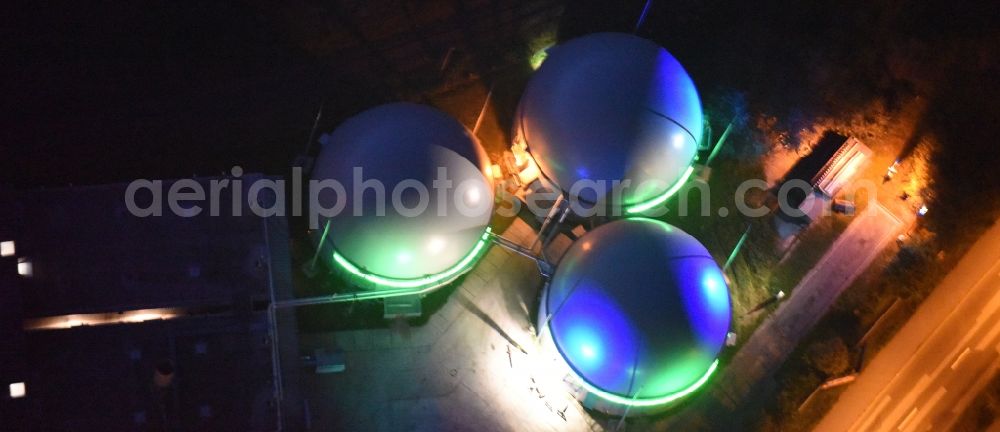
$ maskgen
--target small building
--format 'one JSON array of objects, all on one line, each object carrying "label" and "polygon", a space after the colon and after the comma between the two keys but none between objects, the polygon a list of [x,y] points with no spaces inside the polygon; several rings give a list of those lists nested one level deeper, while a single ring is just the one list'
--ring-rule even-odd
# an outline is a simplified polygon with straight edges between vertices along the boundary
[{"label": "small building", "polygon": [[815,189],[832,198],[848,183],[852,180],[868,161],[872,153],[870,149],[853,136],[845,140],[834,154],[822,167],[812,179],[811,184]]},{"label": "small building", "polygon": [[793,225],[804,226],[830,212],[834,197],[859,174],[871,157],[872,151],[857,138],[845,136],[827,131],[813,147],[811,152],[796,163],[789,171],[779,189],[792,181],[798,181],[807,188],[795,187],[789,188],[784,202],[777,202],[780,220],[776,220],[779,232],[784,237],[797,230]]}]

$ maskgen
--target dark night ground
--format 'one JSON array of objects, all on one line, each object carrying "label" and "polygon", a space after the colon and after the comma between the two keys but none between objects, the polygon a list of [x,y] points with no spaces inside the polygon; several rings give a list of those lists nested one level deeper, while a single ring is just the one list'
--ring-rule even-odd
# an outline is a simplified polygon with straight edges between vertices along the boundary
[{"label": "dark night ground", "polygon": [[[269,174],[284,174],[295,155],[303,150],[317,107],[325,100],[326,108],[320,131],[330,131],[345,117],[377,104],[397,100],[427,101],[426,94],[461,85],[476,85],[475,76],[499,84],[494,100],[501,125],[505,129],[524,82],[529,41],[547,28],[556,28],[561,39],[596,31],[630,31],[645,2],[571,2],[560,15],[561,0],[482,2],[426,2],[406,1],[307,3],[209,2],[186,8],[165,1],[99,7],[73,2],[22,7],[9,12],[1,35],[3,124],[0,128],[0,185],[28,187],[119,182],[132,179],[219,175],[234,165]],[[926,219],[940,236],[963,243],[978,231],[967,228],[991,220],[1000,208],[1000,177],[991,172],[1000,162],[995,142],[1000,130],[1000,33],[993,2],[937,1],[905,6],[895,2],[742,2],[689,0],[676,2],[654,1],[640,35],[656,40],[677,56],[694,78],[716,131],[721,130],[733,109],[723,102],[742,92],[750,115],[774,115],[793,135],[817,116],[844,116],[877,99],[891,110],[918,96],[930,101],[923,128],[944,143],[935,156],[934,212]],[[738,131],[722,158],[756,156],[744,146],[748,131]],[[450,69],[441,75],[438,66],[450,46],[457,47]],[[478,112],[478,102],[464,111]]]},{"label": "dark night ground", "polygon": [[[47,2],[7,11],[0,35],[0,89],[4,113],[0,130],[0,184],[24,188],[219,174],[237,164],[249,171],[281,174],[303,148],[319,102],[327,102],[321,131],[330,131],[345,117],[377,104],[401,99],[414,100],[463,74],[437,75],[437,67],[448,46],[458,45],[455,64],[487,78],[520,82],[531,36],[518,31],[510,9],[544,15],[564,2],[539,0],[528,6],[512,6],[515,2],[399,1],[273,4],[264,2],[204,2],[188,9],[167,1],[97,7],[76,2]],[[813,2],[654,1],[641,35],[656,40],[680,59],[697,83],[709,113],[728,118],[727,108],[712,103],[737,92],[745,93],[751,115],[773,114],[793,133],[817,116],[846,114],[875,99],[891,109],[918,95],[930,101],[924,127],[944,144],[935,155],[937,205],[929,220],[939,234],[967,240],[969,223],[994,217],[1000,207],[1000,177],[994,174],[1000,155],[996,148],[1000,125],[1000,27],[994,2],[934,1],[915,6],[896,1]],[[644,1],[572,3],[553,24],[562,39],[601,30],[630,31]],[[510,115],[518,93],[495,95],[501,119]],[[721,157],[744,157],[738,139]],[[720,128],[726,120],[713,118],[713,126]]]},{"label": "dark night ground", "polygon": [[[452,27],[465,36],[460,51],[482,70],[498,65],[497,50],[525,51],[525,36],[506,28],[489,29],[507,2],[456,3],[382,2],[359,11],[360,3],[321,7],[310,3],[235,5],[225,2],[207,2],[188,9],[169,1],[98,7],[77,2],[24,6],[5,14],[10,22],[3,32],[3,117],[0,183],[26,186],[104,183],[142,177],[170,177],[217,174],[237,163],[250,170],[280,173],[303,147],[314,113],[321,100],[328,102],[323,127],[328,131],[347,115],[397,96],[410,97],[437,84],[407,70],[407,59],[392,52],[396,40],[423,41],[408,47],[435,67],[446,48],[435,41],[435,33]],[[903,6],[895,2],[868,2],[788,5],[783,2],[655,1],[641,34],[661,42],[685,64],[705,96],[736,90],[747,92],[751,107],[784,117],[794,128],[796,119],[849,109],[852,104],[880,97],[892,102],[916,94],[934,97],[940,121],[932,127],[952,136],[951,143],[962,146],[963,156],[997,156],[991,144],[997,121],[997,46],[1000,41],[992,2],[939,2],[935,5]],[[644,2],[635,0],[624,6],[574,3],[567,8],[559,30],[561,37],[601,30],[629,30]],[[406,24],[409,15],[435,25],[417,26],[387,42],[378,34]]]}]

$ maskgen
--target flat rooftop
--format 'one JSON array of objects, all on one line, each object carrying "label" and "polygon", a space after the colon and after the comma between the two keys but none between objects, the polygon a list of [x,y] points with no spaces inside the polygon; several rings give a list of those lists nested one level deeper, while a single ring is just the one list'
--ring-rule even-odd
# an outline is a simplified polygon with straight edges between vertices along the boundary
[{"label": "flat rooftop", "polygon": [[[25,316],[30,317],[149,308],[201,305],[221,305],[267,299],[265,220],[250,213],[244,195],[242,216],[233,216],[230,190],[223,190],[220,217],[209,217],[207,209],[195,217],[182,217],[171,213],[164,203],[163,216],[141,218],[130,214],[125,205],[126,184],[12,192],[0,206],[13,214],[13,233],[18,255],[32,261],[33,276],[26,279],[22,295]],[[164,181],[164,197],[171,181]],[[261,176],[243,176],[245,181]],[[205,185],[211,179],[196,179]]]},{"label": "flat rooftop", "polygon": [[[16,254],[0,258],[0,335],[4,336],[0,348],[0,419],[15,430],[139,430],[232,431],[276,430],[278,418],[299,420],[302,413],[286,408],[299,405],[297,370],[293,367],[285,374],[276,374],[281,363],[298,364],[295,311],[280,311],[274,319],[282,323],[276,326],[269,315],[268,303],[292,297],[288,226],[285,217],[262,218],[250,213],[243,187],[241,215],[232,214],[232,195],[225,189],[221,195],[221,216],[180,217],[164,209],[163,216],[140,218],[125,210],[125,184],[22,191],[0,190],[0,241],[14,241]],[[159,388],[154,381],[155,368],[168,363],[175,370],[170,384]],[[25,383],[25,396],[14,400],[6,394],[9,383]],[[19,275],[18,262],[26,260],[32,263],[31,275]],[[264,176],[242,175],[245,184]],[[197,182],[206,186],[213,178],[197,178]],[[279,392],[284,394],[284,404],[276,402]],[[163,181],[164,192],[173,181]]]},{"label": "flat rooftop", "polygon": [[[241,430],[272,430],[275,423],[274,391],[271,379],[271,354],[266,313],[257,313],[243,316],[193,317],[129,324],[75,327],[69,330],[31,331],[26,338],[24,358],[30,366],[26,375],[27,397],[14,401],[23,405],[22,430],[179,430],[196,431]],[[162,390],[154,384],[155,367],[168,360],[175,370],[171,387]]]}]

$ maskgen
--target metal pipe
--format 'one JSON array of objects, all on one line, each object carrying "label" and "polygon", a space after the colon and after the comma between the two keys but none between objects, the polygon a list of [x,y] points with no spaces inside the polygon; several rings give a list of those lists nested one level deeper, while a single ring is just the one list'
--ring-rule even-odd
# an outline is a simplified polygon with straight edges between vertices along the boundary
[{"label": "metal pipe", "polygon": [[455,47],[450,47],[446,53],[446,54],[439,68],[439,73],[443,73],[445,69],[448,65],[452,56],[452,55],[455,51]]},{"label": "metal pipe", "polygon": [[314,271],[318,257],[325,243],[328,233],[330,222],[329,218],[325,224],[324,230],[315,252],[310,264],[310,271]]},{"label": "metal pipe", "polygon": [[[298,298],[273,302],[276,308],[300,307],[304,306],[380,299],[410,295],[422,295],[436,288],[435,286],[418,289],[408,288],[368,291],[361,291],[303,298]],[[546,277],[550,276],[552,266],[545,260],[533,254],[526,248],[500,236],[490,233],[493,242],[512,251],[535,261],[541,274]]]},{"label": "metal pipe", "polygon": [[[572,295],[580,284],[580,282],[576,281],[569,291],[554,311],[549,311],[546,306],[546,317],[537,331],[540,336],[542,329],[547,328],[554,315],[558,313],[566,303],[567,301]],[[547,296],[549,293],[547,290],[549,289],[549,285],[547,283],[543,290],[546,290],[545,295]]]},{"label": "metal pipe", "polygon": [[325,99],[321,104],[314,121],[307,143],[305,150],[304,155],[308,156],[314,139],[316,131],[322,115],[323,109],[325,105]]},{"label": "metal pipe", "polygon": [[735,259],[741,249],[747,238],[750,232],[752,225],[748,225],[747,229],[745,231],[731,252],[721,271],[725,272],[730,266]]},{"label": "metal pipe", "polygon": [[[625,409],[615,429],[615,432],[620,431],[624,425],[627,417],[636,400],[639,399],[640,392],[645,388],[642,385],[636,392],[631,401],[634,403],[626,405]],[[637,370],[638,362],[638,348],[637,346],[635,359],[633,364],[631,382],[630,380],[629,388],[631,389],[634,384],[635,376]]]},{"label": "metal pipe", "polygon": [[541,259],[534,254],[533,254],[530,249],[520,245],[511,240],[505,238],[497,234],[491,233],[491,239],[497,244],[505,248],[530,259],[536,260]]},{"label": "metal pipe", "polygon": [[542,248],[541,250],[543,258],[545,255],[545,246],[550,243],[552,239],[558,232],[559,227],[561,226],[567,217],[572,206],[566,206],[562,211],[559,218],[556,223],[545,236],[541,246]]},{"label": "metal pipe", "polygon": [[276,298],[274,284],[274,279],[268,225],[268,218],[261,218],[262,222],[267,259],[266,259],[268,278],[268,287],[270,303],[268,310],[269,330],[271,338],[272,371],[276,403],[275,403],[277,422],[276,426],[278,432],[283,430],[282,406],[283,402],[283,386],[281,372],[277,318],[275,307]]},{"label": "metal pipe", "polygon": [[276,308],[298,307],[303,306],[356,301],[371,300],[410,295],[419,295],[424,293],[424,289],[403,288],[403,289],[364,291],[303,298],[298,298],[281,301],[274,303]]},{"label": "metal pipe", "polygon": [[534,254],[530,249],[516,243],[497,234],[491,233],[491,238],[494,242],[496,244],[518,254],[534,261],[539,269],[540,274],[544,277],[547,278],[551,276],[553,266],[543,257]]},{"label": "metal pipe", "polygon": [[720,137],[718,141],[713,149],[710,153],[705,162],[705,166],[709,166],[710,164],[718,154],[722,148],[731,131],[735,121],[735,119],[730,122]]},{"label": "metal pipe", "polygon": [[[538,234],[530,247],[533,250],[536,245],[542,240],[545,231],[551,222],[552,219],[561,206],[564,200],[564,195],[560,194],[557,198],[552,207],[549,211],[542,225],[539,229]],[[543,247],[544,250],[544,244]]]},{"label": "metal pipe", "polygon": [[473,135],[476,135],[481,126],[486,112],[489,106],[489,103],[491,99],[493,90],[493,85],[491,85],[487,95],[485,99],[478,117],[476,122],[472,131]]},{"label": "metal pipe", "polygon": [[638,18],[633,30],[633,34],[636,34],[638,32],[645,20],[652,2],[652,0],[647,0],[645,3],[640,15]]}]

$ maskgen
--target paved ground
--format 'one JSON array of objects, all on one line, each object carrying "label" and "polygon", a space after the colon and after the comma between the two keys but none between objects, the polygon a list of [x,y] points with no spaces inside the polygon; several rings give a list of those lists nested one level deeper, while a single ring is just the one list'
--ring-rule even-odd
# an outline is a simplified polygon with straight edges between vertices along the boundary
[{"label": "paved ground", "polygon": [[[301,337],[304,351],[314,347],[338,347],[346,352],[347,372],[340,374],[305,377],[303,386],[309,405],[313,430],[467,430],[502,431],[597,430],[601,429],[565,391],[558,377],[546,376],[534,358],[534,343],[529,330],[529,311],[541,283],[533,263],[494,247],[429,322],[421,327],[346,331]],[[758,387],[767,383],[780,365],[846,287],[895,236],[905,224],[879,205],[859,215],[790,296],[747,342],[717,378],[705,397],[655,427],[714,428],[733,426],[734,417],[716,414],[732,410],[748,399]],[[531,229],[518,220],[504,235],[523,244],[530,244]]]},{"label": "paved ground", "polygon": [[754,391],[769,384],[771,378],[798,344],[799,340],[809,332],[836,299],[898,233],[905,224],[880,205],[859,215],[780,306],[755,332],[714,381],[709,394],[676,416],[664,420],[660,427],[723,429],[735,426],[740,420],[731,416],[719,416],[719,412],[731,412],[751,399]]},{"label": "paved ground", "polygon": [[838,402],[817,427],[816,431],[947,430],[1000,365],[1000,317],[1000,224],[995,224],[973,247],[893,339],[873,360],[841,396]]},{"label": "paved ground", "polygon": [[[301,336],[302,350],[318,347],[338,347],[346,353],[347,371],[337,374],[304,376],[303,392],[308,400],[313,430],[417,431],[462,430],[491,431],[568,431],[601,430],[566,392],[557,377],[547,376],[538,367],[529,326],[528,309],[542,284],[533,263],[495,246],[464,280],[445,305],[421,327],[394,326],[390,329],[358,330]],[[533,233],[523,222],[517,221],[504,235],[525,245]],[[528,354],[517,349],[520,344]]]}]

